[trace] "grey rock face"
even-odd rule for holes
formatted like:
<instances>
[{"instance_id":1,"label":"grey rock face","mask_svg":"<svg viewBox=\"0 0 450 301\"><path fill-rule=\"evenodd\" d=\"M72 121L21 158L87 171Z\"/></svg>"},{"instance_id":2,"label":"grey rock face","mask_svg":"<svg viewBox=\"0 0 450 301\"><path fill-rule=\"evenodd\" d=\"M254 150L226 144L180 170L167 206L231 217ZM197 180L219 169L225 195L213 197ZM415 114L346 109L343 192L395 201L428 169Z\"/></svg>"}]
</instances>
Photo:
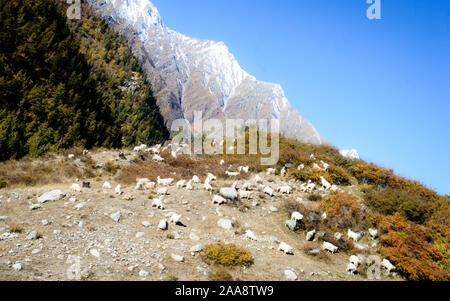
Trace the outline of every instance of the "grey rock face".
<instances>
[{"instance_id":1,"label":"grey rock face","mask_svg":"<svg viewBox=\"0 0 450 301\"><path fill-rule=\"evenodd\" d=\"M242 69L224 43L198 39L187 37L164 26L158 11L149 0L140 0L119 1L111 0L89 0L88 2L99 16L107 20L112 27L127 38L134 53L141 62L158 100L158 104L168 127L171 127L173 120L184 118L193 123L195 111L202 111L204 119L265 119L269 120L273 118L279 121L281 134L308 143L320 144L325 142L311 124L300 116L298 111L289 104L280 85L258 81Z\"/></svg>"}]
</instances>

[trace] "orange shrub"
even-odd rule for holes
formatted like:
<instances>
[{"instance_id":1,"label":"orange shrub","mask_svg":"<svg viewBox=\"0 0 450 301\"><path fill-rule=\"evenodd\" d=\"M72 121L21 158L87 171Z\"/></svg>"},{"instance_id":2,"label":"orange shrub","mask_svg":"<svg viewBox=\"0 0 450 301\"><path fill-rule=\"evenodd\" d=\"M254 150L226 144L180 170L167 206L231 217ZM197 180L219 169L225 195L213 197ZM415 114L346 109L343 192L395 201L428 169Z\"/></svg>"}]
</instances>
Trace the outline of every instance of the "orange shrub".
<instances>
[{"instance_id":1,"label":"orange shrub","mask_svg":"<svg viewBox=\"0 0 450 301\"><path fill-rule=\"evenodd\" d=\"M371 163L362 162L355 165L350 168L350 169L353 174L358 180L360 182L366 184L373 184L381 186L385 186L389 184L389 180L393 174L393 169L385 169L375 165Z\"/></svg>"},{"instance_id":2,"label":"orange shrub","mask_svg":"<svg viewBox=\"0 0 450 301\"><path fill-rule=\"evenodd\" d=\"M342 193L341 194L331 195L326 198L321 205L321 209L327 213L327 220L330 226L334 228L339 228L343 229L355 227L361 227L364 223L365 219L365 215L362 211L359 202L355 199L353 195Z\"/></svg>"},{"instance_id":3,"label":"orange shrub","mask_svg":"<svg viewBox=\"0 0 450 301\"><path fill-rule=\"evenodd\" d=\"M439 251L433 244L433 240L428 229L409 222L398 213L392 216L388 216L378 215L379 227L382 232L381 238L382 250L382 254L388 258L396 267L401 274L409 280L420 281L426 280L439 281L446 281L450 280L450 273L440 267L439 263L444 259L442 255Z\"/></svg>"}]
</instances>

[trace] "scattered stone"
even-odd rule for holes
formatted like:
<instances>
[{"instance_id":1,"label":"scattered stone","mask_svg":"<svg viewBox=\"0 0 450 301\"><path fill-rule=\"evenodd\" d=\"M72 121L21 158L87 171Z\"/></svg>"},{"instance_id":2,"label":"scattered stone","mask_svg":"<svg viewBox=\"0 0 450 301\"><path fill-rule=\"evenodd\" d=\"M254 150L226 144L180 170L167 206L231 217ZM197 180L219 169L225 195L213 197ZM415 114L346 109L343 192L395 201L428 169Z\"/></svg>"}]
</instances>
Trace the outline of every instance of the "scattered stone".
<instances>
[{"instance_id":1,"label":"scattered stone","mask_svg":"<svg viewBox=\"0 0 450 301\"><path fill-rule=\"evenodd\" d=\"M171 258L176 261L178 262L182 262L184 261L184 257L176 254L171 254Z\"/></svg>"},{"instance_id":2,"label":"scattered stone","mask_svg":"<svg viewBox=\"0 0 450 301\"><path fill-rule=\"evenodd\" d=\"M149 227L151 226L151 223L147 221L143 221L142 224L143 226L148 228Z\"/></svg>"},{"instance_id":3,"label":"scattered stone","mask_svg":"<svg viewBox=\"0 0 450 301\"><path fill-rule=\"evenodd\" d=\"M26 240L34 240L38 238L38 235L36 231L33 231L31 232L27 235Z\"/></svg>"},{"instance_id":4,"label":"scattered stone","mask_svg":"<svg viewBox=\"0 0 450 301\"><path fill-rule=\"evenodd\" d=\"M284 272L285 276L288 281L296 281L298 278L297 273L295 271L288 269L290 270L285 270Z\"/></svg>"},{"instance_id":5,"label":"scattered stone","mask_svg":"<svg viewBox=\"0 0 450 301\"><path fill-rule=\"evenodd\" d=\"M111 214L110 217L112 219L116 222L119 222L121 217L121 214L119 210L118 212Z\"/></svg>"},{"instance_id":6,"label":"scattered stone","mask_svg":"<svg viewBox=\"0 0 450 301\"><path fill-rule=\"evenodd\" d=\"M23 269L22 264L19 262L17 262L12 266L14 270L19 271Z\"/></svg>"},{"instance_id":7,"label":"scattered stone","mask_svg":"<svg viewBox=\"0 0 450 301\"><path fill-rule=\"evenodd\" d=\"M190 252L197 253L197 252L201 252L203 249L203 245L199 244L198 244L194 246L190 249Z\"/></svg>"},{"instance_id":8,"label":"scattered stone","mask_svg":"<svg viewBox=\"0 0 450 301\"><path fill-rule=\"evenodd\" d=\"M220 219L217 223L220 227L226 230L231 230L233 228L234 224L232 220L226 219Z\"/></svg>"},{"instance_id":9,"label":"scattered stone","mask_svg":"<svg viewBox=\"0 0 450 301\"><path fill-rule=\"evenodd\" d=\"M298 230L297 226L297 222L293 220L287 220L285 223L286 227L290 229L291 231L295 231Z\"/></svg>"},{"instance_id":10,"label":"scattered stone","mask_svg":"<svg viewBox=\"0 0 450 301\"><path fill-rule=\"evenodd\" d=\"M257 241L257 237L256 236L251 230L247 230L244 235L245 238L248 239L252 240Z\"/></svg>"},{"instance_id":11,"label":"scattered stone","mask_svg":"<svg viewBox=\"0 0 450 301\"><path fill-rule=\"evenodd\" d=\"M160 221L158 225L158 228L162 230L168 230L168 223L166 219L164 219Z\"/></svg>"},{"instance_id":12,"label":"scattered stone","mask_svg":"<svg viewBox=\"0 0 450 301\"><path fill-rule=\"evenodd\" d=\"M42 225L47 226L45 225L49 225L49 221L46 219L45 219L41 221Z\"/></svg>"},{"instance_id":13,"label":"scattered stone","mask_svg":"<svg viewBox=\"0 0 450 301\"><path fill-rule=\"evenodd\" d=\"M91 249L90 252L91 255L97 258L101 257L100 256L100 255L99 251L95 249Z\"/></svg>"},{"instance_id":14,"label":"scattered stone","mask_svg":"<svg viewBox=\"0 0 450 301\"><path fill-rule=\"evenodd\" d=\"M190 234L190 239L194 241L200 241L200 237L194 233L192 231Z\"/></svg>"},{"instance_id":15,"label":"scattered stone","mask_svg":"<svg viewBox=\"0 0 450 301\"><path fill-rule=\"evenodd\" d=\"M272 206L268 209L272 212L278 212L278 208L277 208L273 206Z\"/></svg>"},{"instance_id":16,"label":"scattered stone","mask_svg":"<svg viewBox=\"0 0 450 301\"><path fill-rule=\"evenodd\" d=\"M138 238L142 237L146 234L143 232L138 232L135 237Z\"/></svg>"},{"instance_id":17,"label":"scattered stone","mask_svg":"<svg viewBox=\"0 0 450 301\"><path fill-rule=\"evenodd\" d=\"M293 252L293 248L287 244L283 242L282 242L279 247L279 250L284 252L286 254L291 255L295 254Z\"/></svg>"},{"instance_id":18,"label":"scattered stone","mask_svg":"<svg viewBox=\"0 0 450 301\"><path fill-rule=\"evenodd\" d=\"M39 204L31 204L29 208L31 209L29 210L36 210L41 208L43 207Z\"/></svg>"},{"instance_id":19,"label":"scattered stone","mask_svg":"<svg viewBox=\"0 0 450 301\"><path fill-rule=\"evenodd\" d=\"M145 277L149 276L149 272L148 272L145 270L140 270L139 275L141 277Z\"/></svg>"},{"instance_id":20,"label":"scattered stone","mask_svg":"<svg viewBox=\"0 0 450 301\"><path fill-rule=\"evenodd\" d=\"M57 201L62 199L67 196L66 195L66 194L60 190L54 190L49 192L48 192L37 198L38 202L42 204L43 203L50 201Z\"/></svg>"}]
</instances>

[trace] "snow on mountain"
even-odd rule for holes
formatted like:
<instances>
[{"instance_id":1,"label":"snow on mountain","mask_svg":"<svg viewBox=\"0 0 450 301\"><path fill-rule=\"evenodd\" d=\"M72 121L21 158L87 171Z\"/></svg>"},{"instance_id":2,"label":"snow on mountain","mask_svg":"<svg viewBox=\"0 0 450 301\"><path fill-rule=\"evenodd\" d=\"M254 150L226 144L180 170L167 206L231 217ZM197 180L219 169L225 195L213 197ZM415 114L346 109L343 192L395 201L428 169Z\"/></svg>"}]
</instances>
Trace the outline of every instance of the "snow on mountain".
<instances>
[{"instance_id":1,"label":"snow on mountain","mask_svg":"<svg viewBox=\"0 0 450 301\"><path fill-rule=\"evenodd\" d=\"M202 111L204 119L214 118L269 119L274 118L279 121L281 133L288 137L315 144L320 144L324 142L313 126L299 115L297 110L290 105L280 85L262 82L245 72L223 42L217 42L187 37L165 26L156 7L149 0L88 0L99 16L107 20L109 24L128 39L134 53L140 60L157 97L159 106L169 128L173 119L184 118L193 122L195 111Z\"/></svg>"}]
</instances>

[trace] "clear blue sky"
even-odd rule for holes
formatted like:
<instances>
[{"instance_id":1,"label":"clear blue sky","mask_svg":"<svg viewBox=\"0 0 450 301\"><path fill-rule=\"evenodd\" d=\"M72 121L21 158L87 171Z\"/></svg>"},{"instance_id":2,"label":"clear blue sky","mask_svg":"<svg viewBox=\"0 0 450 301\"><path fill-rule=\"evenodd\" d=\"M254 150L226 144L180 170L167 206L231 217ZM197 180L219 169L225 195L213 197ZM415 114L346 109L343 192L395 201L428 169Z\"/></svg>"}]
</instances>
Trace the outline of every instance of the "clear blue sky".
<instances>
[{"instance_id":1,"label":"clear blue sky","mask_svg":"<svg viewBox=\"0 0 450 301\"><path fill-rule=\"evenodd\" d=\"M338 148L356 148L364 159L395 170L397 174L418 180L442 194L450 194L450 0L382 0L382 20L368 20L366 16L368 5L364 0L152 0L160 12L166 26L189 36L225 42L244 69L258 79L281 84L290 102L299 110L302 115L313 123L321 135Z\"/></svg>"}]
</instances>

